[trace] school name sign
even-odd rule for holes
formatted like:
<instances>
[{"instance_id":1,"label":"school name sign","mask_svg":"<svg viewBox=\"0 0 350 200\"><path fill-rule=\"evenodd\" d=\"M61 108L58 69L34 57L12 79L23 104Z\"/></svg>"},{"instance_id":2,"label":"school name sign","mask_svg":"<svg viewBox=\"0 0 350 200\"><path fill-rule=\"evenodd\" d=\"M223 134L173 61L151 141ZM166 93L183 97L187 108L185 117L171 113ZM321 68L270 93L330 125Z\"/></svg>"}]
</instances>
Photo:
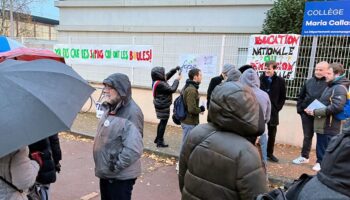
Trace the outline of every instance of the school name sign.
<instances>
[{"instance_id":1,"label":"school name sign","mask_svg":"<svg viewBox=\"0 0 350 200\"><path fill-rule=\"evenodd\" d=\"M321 2L306 2L304 14L304 17L302 31L302 35L314 36L321 35L350 35L350 1L325 1Z\"/></svg>"},{"instance_id":2,"label":"school name sign","mask_svg":"<svg viewBox=\"0 0 350 200\"><path fill-rule=\"evenodd\" d=\"M132 66L139 67L152 67L153 54L153 50L152 46L146 45L88 45L66 44L58 44L54 46L54 52L58 55L64 57L67 64L81 64L104 65Z\"/></svg>"},{"instance_id":3,"label":"school name sign","mask_svg":"<svg viewBox=\"0 0 350 200\"><path fill-rule=\"evenodd\" d=\"M247 59L247 63L253 66L255 70L261 74L264 70L266 62L271 61L275 61L277 64L277 74L282 77L288 80L293 80L295 75L296 65L299 48L300 39L300 35L294 34L273 34L269 35L250 35L250 42Z\"/></svg>"}]
</instances>

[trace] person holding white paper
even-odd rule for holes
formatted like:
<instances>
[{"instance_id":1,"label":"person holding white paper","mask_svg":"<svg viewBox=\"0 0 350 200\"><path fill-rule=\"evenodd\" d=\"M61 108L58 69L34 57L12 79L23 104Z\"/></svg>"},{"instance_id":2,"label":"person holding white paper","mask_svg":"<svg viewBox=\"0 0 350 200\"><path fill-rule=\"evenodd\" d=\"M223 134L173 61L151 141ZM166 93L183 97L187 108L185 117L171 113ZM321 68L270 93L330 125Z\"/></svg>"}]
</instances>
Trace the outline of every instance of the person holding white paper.
<instances>
[{"instance_id":1,"label":"person holding white paper","mask_svg":"<svg viewBox=\"0 0 350 200\"><path fill-rule=\"evenodd\" d=\"M307 114L304 110L310 106L315 100L320 98L323 92L327 86L326 80L324 76L328 69L329 65L327 61L322 61L316 65L314 76L306 81L301 90L298 96L297 105L297 113L300 114L304 136L303 143L301 151L301 155L297 158L293 160L293 164L301 164L309 162L309 156L312 144L312 140L314 133L314 117Z\"/></svg>"},{"instance_id":2,"label":"person holding white paper","mask_svg":"<svg viewBox=\"0 0 350 200\"><path fill-rule=\"evenodd\" d=\"M317 162L313 168L313 170L318 171L321 169L320 165L322 161L324 155L329 142L332 138L334 136L340 133L341 121L334 117L334 115L342 111L346 102L347 98L347 89L350 85L350 81L345 77L344 69L341 63L332 63L327 70L325 76L328 87L324 91L319 99L326 107L318 109L312 110L305 109L305 112L310 115L314 117L314 129L317 134L316 154L317 158Z\"/></svg>"}]
</instances>

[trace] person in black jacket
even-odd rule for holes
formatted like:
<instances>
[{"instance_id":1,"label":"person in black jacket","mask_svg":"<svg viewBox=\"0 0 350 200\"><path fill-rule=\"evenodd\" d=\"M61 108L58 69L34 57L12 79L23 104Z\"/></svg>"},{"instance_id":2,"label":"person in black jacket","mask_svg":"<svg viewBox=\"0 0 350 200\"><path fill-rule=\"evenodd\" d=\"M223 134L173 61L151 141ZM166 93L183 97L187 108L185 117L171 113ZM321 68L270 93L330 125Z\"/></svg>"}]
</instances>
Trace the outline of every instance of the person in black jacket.
<instances>
[{"instance_id":1,"label":"person in black jacket","mask_svg":"<svg viewBox=\"0 0 350 200\"><path fill-rule=\"evenodd\" d=\"M171 69L166 75L164 67L154 67L151 72L153 93L154 100L153 101L157 117L160 121L157 128L157 135L154 141L158 147L168 147L169 145L164 143L164 135L170 113L170 106L172 103L172 94L176 92L179 84L179 80L182 78L180 72L178 76L173 83L171 87L167 82L177 71L180 71L180 67L175 67L177 68Z\"/></svg>"},{"instance_id":2,"label":"person in black jacket","mask_svg":"<svg viewBox=\"0 0 350 200\"><path fill-rule=\"evenodd\" d=\"M321 168L321 164L329 142L333 137L341 132L342 121L333 116L341 112L343 109L347 99L347 89L350 85L350 81L346 78L345 73L343 66L339 63L331 63L325 75L326 81L328 85L322 94L319 100L325 107L313 110L309 109L305 109L306 113L314 117L314 129L316 133L317 140L316 147L316 153L317 159L316 163L312 169L315 171L319 171Z\"/></svg>"},{"instance_id":3,"label":"person in black jacket","mask_svg":"<svg viewBox=\"0 0 350 200\"><path fill-rule=\"evenodd\" d=\"M312 144L312 140L314 133L314 117L307 114L303 111L316 99L318 99L321 97L322 93L327 86L324 76L329 64L324 61L317 64L315 69L314 76L306 81L301 90L298 96L297 105L297 113L300 114L302 123L304 138L301 152L301 156L293 160L293 163L296 164L309 163L309 155L311 148Z\"/></svg>"},{"instance_id":4,"label":"person in black jacket","mask_svg":"<svg viewBox=\"0 0 350 200\"><path fill-rule=\"evenodd\" d=\"M227 78L227 75L230 70L235 68L235 66L231 64L225 64L223 67L222 71L220 75L212 78L210 81L207 92L207 109L209 109L209 106L212 92L216 86L220 84L221 82Z\"/></svg>"},{"instance_id":5,"label":"person in black jacket","mask_svg":"<svg viewBox=\"0 0 350 200\"><path fill-rule=\"evenodd\" d=\"M279 123L279 111L283 108L286 98L286 91L285 80L281 77L277 76L275 71L277 68L277 63L273 61L265 62L265 72L261 75L260 80L261 84L259 88L268 93L271 103L271 115L270 120L268 123L268 137L267 156L270 161L276 162L280 161L274 155L274 147L277 130L277 126Z\"/></svg>"},{"instance_id":6,"label":"person in black jacket","mask_svg":"<svg viewBox=\"0 0 350 200\"><path fill-rule=\"evenodd\" d=\"M60 161L62 158L62 154L60 146L58 134L54 135L39 141L30 145L29 144L29 149L30 157L35 157L40 156L42 160L43 164L40 168L36 181L39 185L41 195L43 200L49 200L49 188L50 184L56 182L56 172L59 173L61 169Z\"/></svg>"}]
</instances>

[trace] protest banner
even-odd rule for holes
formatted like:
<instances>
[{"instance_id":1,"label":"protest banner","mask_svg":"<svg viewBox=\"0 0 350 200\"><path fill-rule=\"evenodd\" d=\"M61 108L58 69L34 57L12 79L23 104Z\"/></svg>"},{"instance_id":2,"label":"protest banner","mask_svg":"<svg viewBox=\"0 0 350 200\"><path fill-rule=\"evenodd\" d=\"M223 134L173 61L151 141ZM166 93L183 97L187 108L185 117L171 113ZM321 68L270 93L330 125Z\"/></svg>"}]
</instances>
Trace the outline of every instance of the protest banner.
<instances>
[{"instance_id":1,"label":"protest banner","mask_svg":"<svg viewBox=\"0 0 350 200\"><path fill-rule=\"evenodd\" d=\"M201 71L203 76L206 77L211 77L216 76L217 56L209 55L201 55L190 54L186 55L180 55L179 62L179 66L181 67L182 73L185 78L188 78L188 73L191 69L195 68L199 68Z\"/></svg>"},{"instance_id":2,"label":"protest banner","mask_svg":"<svg viewBox=\"0 0 350 200\"><path fill-rule=\"evenodd\" d=\"M152 46L146 45L90 45L68 44L56 44L54 47L54 52L58 55L64 57L67 64L78 64L101 65L117 65L121 67L126 67L130 66L137 67L152 67L153 53Z\"/></svg>"},{"instance_id":3,"label":"protest banner","mask_svg":"<svg viewBox=\"0 0 350 200\"><path fill-rule=\"evenodd\" d=\"M275 61L277 64L277 74L287 80L293 80L295 75L296 66L300 39L300 35L294 34L273 34L269 35L251 35L249 48L248 50L247 63L253 66L255 70L259 72L259 75L264 71L265 63L269 61Z\"/></svg>"}]
</instances>

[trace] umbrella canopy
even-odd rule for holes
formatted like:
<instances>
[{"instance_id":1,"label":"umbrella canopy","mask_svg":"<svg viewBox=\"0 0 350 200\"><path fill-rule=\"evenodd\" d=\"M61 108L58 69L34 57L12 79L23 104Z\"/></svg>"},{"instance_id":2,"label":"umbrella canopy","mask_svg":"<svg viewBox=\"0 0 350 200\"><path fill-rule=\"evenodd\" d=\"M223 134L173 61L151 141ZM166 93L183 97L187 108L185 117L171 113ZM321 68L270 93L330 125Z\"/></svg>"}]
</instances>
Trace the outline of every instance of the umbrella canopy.
<instances>
[{"instance_id":1,"label":"umbrella canopy","mask_svg":"<svg viewBox=\"0 0 350 200\"><path fill-rule=\"evenodd\" d=\"M16 41L5 36L0 36L0 52L4 52L12 50L18 48L24 47L25 46L20 43Z\"/></svg>"},{"instance_id":2,"label":"umbrella canopy","mask_svg":"<svg viewBox=\"0 0 350 200\"><path fill-rule=\"evenodd\" d=\"M0 157L14 151L19 148L27 145L47 137L61 131L69 130L77 114L94 89L70 67L63 63L52 60L43 59L27 62L23 61L7 60L0 64L0 136Z\"/></svg>"},{"instance_id":3,"label":"umbrella canopy","mask_svg":"<svg viewBox=\"0 0 350 200\"><path fill-rule=\"evenodd\" d=\"M65 62L64 58L59 56L52 51L51 50L41 49L32 48L20 47L21 48L16 48L16 49L5 52L0 53L0 62L6 59L11 59L29 61L39 59L50 59L58 61L65 63Z\"/></svg>"}]
</instances>

